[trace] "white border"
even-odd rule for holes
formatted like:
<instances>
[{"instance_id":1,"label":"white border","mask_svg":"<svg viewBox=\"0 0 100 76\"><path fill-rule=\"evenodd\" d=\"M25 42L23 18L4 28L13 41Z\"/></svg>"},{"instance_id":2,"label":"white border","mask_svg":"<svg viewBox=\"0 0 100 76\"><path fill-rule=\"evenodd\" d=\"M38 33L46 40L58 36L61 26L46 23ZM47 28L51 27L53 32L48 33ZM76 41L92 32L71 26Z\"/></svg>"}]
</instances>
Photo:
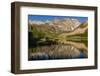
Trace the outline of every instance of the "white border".
<instances>
[{"instance_id":1,"label":"white border","mask_svg":"<svg viewBox=\"0 0 100 76\"><path fill-rule=\"evenodd\" d=\"M94 26L95 28L94 21L94 11L78 10L74 9L76 10L70 9L55 9L47 8L31 7L21 7L20 10L20 15L21 13L20 18L20 34L21 32L20 37L20 68L21 70L30 69L36 69L51 68L66 67L84 66L89 66L94 65ZM38 61L28 61L28 14L43 15L53 15L68 16L79 16L88 17L88 34L89 32L88 37L88 59L70 59L58 60L54 60Z\"/></svg>"}]
</instances>

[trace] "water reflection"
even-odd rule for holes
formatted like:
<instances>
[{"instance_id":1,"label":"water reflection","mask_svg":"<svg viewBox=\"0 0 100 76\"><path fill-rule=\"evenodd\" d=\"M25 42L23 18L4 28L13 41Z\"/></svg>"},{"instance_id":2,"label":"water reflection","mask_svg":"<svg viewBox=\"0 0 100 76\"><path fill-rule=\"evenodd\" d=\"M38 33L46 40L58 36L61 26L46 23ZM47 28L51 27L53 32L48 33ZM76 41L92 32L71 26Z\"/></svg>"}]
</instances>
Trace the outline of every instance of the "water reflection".
<instances>
[{"instance_id":1,"label":"water reflection","mask_svg":"<svg viewBox=\"0 0 100 76\"><path fill-rule=\"evenodd\" d=\"M29 60L43 60L58 59L74 59L79 58L77 59L82 58L87 58L88 57L88 53L86 45L83 43L68 41L67 40L66 44L57 44L49 45L41 46L33 48L30 48L29 51Z\"/></svg>"}]
</instances>

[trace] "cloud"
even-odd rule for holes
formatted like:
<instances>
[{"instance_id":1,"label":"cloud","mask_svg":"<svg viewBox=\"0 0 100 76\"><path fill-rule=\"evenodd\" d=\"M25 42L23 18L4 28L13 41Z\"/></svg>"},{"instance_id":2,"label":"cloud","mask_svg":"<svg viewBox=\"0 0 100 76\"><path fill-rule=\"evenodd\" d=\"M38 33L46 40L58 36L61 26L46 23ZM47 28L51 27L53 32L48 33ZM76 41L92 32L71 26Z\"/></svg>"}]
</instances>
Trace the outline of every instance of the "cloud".
<instances>
[{"instance_id":1,"label":"cloud","mask_svg":"<svg viewBox=\"0 0 100 76\"><path fill-rule=\"evenodd\" d=\"M41 21L37 21L33 20L35 21L29 20L29 23L32 24L37 24L38 25L45 24L45 22Z\"/></svg>"}]
</instances>

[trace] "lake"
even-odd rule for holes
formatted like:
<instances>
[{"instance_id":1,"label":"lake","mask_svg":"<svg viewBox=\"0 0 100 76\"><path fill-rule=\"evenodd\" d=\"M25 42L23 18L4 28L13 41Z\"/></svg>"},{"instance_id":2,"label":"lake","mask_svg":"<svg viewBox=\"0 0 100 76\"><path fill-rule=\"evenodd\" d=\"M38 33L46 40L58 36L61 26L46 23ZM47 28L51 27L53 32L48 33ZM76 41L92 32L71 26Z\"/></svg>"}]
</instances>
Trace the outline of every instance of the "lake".
<instances>
[{"instance_id":1,"label":"lake","mask_svg":"<svg viewBox=\"0 0 100 76\"><path fill-rule=\"evenodd\" d=\"M68 42L65 44L56 44L48 45L38 46L31 48L29 48L29 54L28 59L29 61L34 60L47 60L62 59L81 59L89 57L88 56L88 51L86 45L84 43L72 42Z\"/></svg>"}]
</instances>

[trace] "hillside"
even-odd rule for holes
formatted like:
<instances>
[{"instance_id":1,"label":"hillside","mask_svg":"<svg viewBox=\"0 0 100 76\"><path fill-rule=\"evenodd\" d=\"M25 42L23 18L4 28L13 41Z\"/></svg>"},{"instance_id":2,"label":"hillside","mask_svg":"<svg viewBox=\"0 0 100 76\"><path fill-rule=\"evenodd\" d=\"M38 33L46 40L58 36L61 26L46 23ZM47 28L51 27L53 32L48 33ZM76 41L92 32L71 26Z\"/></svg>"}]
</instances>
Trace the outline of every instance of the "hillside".
<instances>
[{"instance_id":1,"label":"hillside","mask_svg":"<svg viewBox=\"0 0 100 76\"><path fill-rule=\"evenodd\" d=\"M76 28L81 24L79 20L75 19L66 18L64 19L55 19L51 21L48 21L48 20L44 22L42 21L29 21L29 25L30 24L34 26L35 25L40 26L44 26L44 27L48 26L48 27L53 29L58 32L70 32L74 30Z\"/></svg>"},{"instance_id":2,"label":"hillside","mask_svg":"<svg viewBox=\"0 0 100 76\"><path fill-rule=\"evenodd\" d=\"M32 42L31 38L32 39L34 40L35 38L37 42L35 43L41 43L45 42L50 43L50 42L59 43L67 43L65 42L69 40L76 41L78 40L79 42L80 39L87 40L87 35L84 34L87 34L88 26L88 25L87 21L83 23L80 22L76 19L71 19L67 18L69 19L58 20L60 19L55 19L51 21L41 22L37 23L39 22L34 21L30 23L30 20L28 25L29 27L29 39L30 41L28 42L32 43L31 40Z\"/></svg>"}]
</instances>

